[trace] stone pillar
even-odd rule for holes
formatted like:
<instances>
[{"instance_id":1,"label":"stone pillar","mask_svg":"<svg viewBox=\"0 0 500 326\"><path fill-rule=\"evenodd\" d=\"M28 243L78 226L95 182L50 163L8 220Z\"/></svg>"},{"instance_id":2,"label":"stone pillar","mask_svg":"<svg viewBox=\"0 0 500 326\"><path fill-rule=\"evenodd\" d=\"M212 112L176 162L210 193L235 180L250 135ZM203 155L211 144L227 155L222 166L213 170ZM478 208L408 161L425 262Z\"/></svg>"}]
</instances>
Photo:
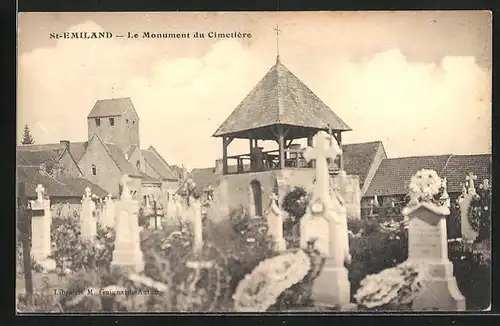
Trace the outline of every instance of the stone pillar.
<instances>
[{"instance_id":1,"label":"stone pillar","mask_svg":"<svg viewBox=\"0 0 500 326\"><path fill-rule=\"evenodd\" d=\"M467 241L472 242L477 238L478 232L474 230L469 222L469 209L472 201L477 194L474 182L477 178L474 174L470 174L467 177L468 188L464 183L461 196L459 198L459 203L461 215L461 230L462 238Z\"/></svg>"},{"instance_id":2,"label":"stone pillar","mask_svg":"<svg viewBox=\"0 0 500 326\"><path fill-rule=\"evenodd\" d=\"M45 189L40 183L36 188L37 198L35 201L30 201L32 212L32 237L31 252L32 256L36 262L44 261L51 253L51 219L50 200L44 198L43 196Z\"/></svg>"},{"instance_id":3,"label":"stone pillar","mask_svg":"<svg viewBox=\"0 0 500 326\"><path fill-rule=\"evenodd\" d=\"M346 223L347 216L343 206L336 196L331 196L327 159L335 159L341 151L336 141L331 141L332 136L322 130L314 136L315 147L308 147L303 156L308 162L315 158L316 168L316 183L313 190L311 199L305 215L301 219L300 225L301 237L301 247L306 248L309 241L315 241L315 246L325 258L325 264L323 270L313 283L312 298L316 305L334 307L343 309L350 303L350 284L348 278L348 272L344 265L350 258L348 244L345 240L347 236Z\"/></svg>"},{"instance_id":4,"label":"stone pillar","mask_svg":"<svg viewBox=\"0 0 500 326\"><path fill-rule=\"evenodd\" d=\"M269 208L265 213L266 220L268 225L268 233L273 239L274 250L278 251L282 251L286 250L286 244L285 240L283 236L283 214L276 202L278 200L278 196L274 193L270 196L271 200L271 204Z\"/></svg>"},{"instance_id":5,"label":"stone pillar","mask_svg":"<svg viewBox=\"0 0 500 326\"><path fill-rule=\"evenodd\" d=\"M111 194L110 194L105 198L104 202L103 219L102 218L103 223L102 223L104 227L114 228L115 226L115 209Z\"/></svg>"},{"instance_id":6,"label":"stone pillar","mask_svg":"<svg viewBox=\"0 0 500 326\"><path fill-rule=\"evenodd\" d=\"M96 226L97 222L94 216L95 212L95 204L91 198L91 190L88 186L85 190L85 194L82 199L82 208L80 221L81 231L81 237L86 240L92 240L96 236L97 232Z\"/></svg>"},{"instance_id":7,"label":"stone pillar","mask_svg":"<svg viewBox=\"0 0 500 326\"><path fill-rule=\"evenodd\" d=\"M128 176L124 175L122 182L123 188L120 200L116 204L116 231L115 248L113 252L113 258L111 264L112 268L118 268L122 270L132 271L138 273L144 270L144 265L143 254L140 247L140 238L138 220L138 213L139 207L138 203L133 201L128 188Z\"/></svg>"}]
</instances>

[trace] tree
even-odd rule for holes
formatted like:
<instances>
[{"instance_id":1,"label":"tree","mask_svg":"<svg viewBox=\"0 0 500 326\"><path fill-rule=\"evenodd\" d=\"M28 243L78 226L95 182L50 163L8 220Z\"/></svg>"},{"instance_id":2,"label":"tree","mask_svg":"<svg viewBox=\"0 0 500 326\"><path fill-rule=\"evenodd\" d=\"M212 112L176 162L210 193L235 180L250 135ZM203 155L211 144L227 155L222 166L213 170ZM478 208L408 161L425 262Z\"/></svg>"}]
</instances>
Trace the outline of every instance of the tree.
<instances>
[{"instance_id":1,"label":"tree","mask_svg":"<svg viewBox=\"0 0 500 326\"><path fill-rule=\"evenodd\" d=\"M34 144L35 141L32 135L31 134L30 130L28 126L29 125L25 125L24 129L23 136L21 143L21 144L25 145Z\"/></svg>"}]
</instances>

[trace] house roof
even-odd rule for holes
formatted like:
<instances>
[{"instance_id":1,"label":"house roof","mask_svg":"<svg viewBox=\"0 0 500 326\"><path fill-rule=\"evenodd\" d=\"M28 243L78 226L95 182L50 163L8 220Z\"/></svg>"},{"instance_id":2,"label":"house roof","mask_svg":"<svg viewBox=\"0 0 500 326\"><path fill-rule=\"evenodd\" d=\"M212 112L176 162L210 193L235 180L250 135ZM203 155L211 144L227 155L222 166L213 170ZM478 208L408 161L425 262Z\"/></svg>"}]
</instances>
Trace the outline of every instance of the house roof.
<instances>
[{"instance_id":1,"label":"house roof","mask_svg":"<svg viewBox=\"0 0 500 326\"><path fill-rule=\"evenodd\" d=\"M134 176L138 177L142 175L140 173L125 157L125 155L118 146L112 143L102 142L113 160L122 173L127 174L130 176Z\"/></svg>"},{"instance_id":2,"label":"house roof","mask_svg":"<svg viewBox=\"0 0 500 326\"><path fill-rule=\"evenodd\" d=\"M127 156L125 156L129 159L131 157L135 150L138 146L135 144L131 145L130 145L127 150L126 153Z\"/></svg>"},{"instance_id":3,"label":"house roof","mask_svg":"<svg viewBox=\"0 0 500 326\"><path fill-rule=\"evenodd\" d=\"M143 156L146 161L151 167L153 169L158 173L163 180L178 180L178 177L173 173L169 167L157 152L154 152L150 149L146 150L141 150Z\"/></svg>"},{"instance_id":4,"label":"house roof","mask_svg":"<svg viewBox=\"0 0 500 326\"><path fill-rule=\"evenodd\" d=\"M22 166L18 165L16 179L17 182L26 182L26 187L27 197L32 198L38 197L35 190L38 184L42 184L45 189L45 191L49 197L64 197L81 198L85 193L85 188L89 187L93 193L100 197L108 196L108 194L105 190L83 178L66 178L57 180L47 173L40 170L38 166Z\"/></svg>"},{"instance_id":5,"label":"house roof","mask_svg":"<svg viewBox=\"0 0 500 326\"><path fill-rule=\"evenodd\" d=\"M161 186L161 181L150 176L145 173L141 172L140 171L141 179L142 179L142 183L151 184L160 184Z\"/></svg>"},{"instance_id":6,"label":"house roof","mask_svg":"<svg viewBox=\"0 0 500 326\"><path fill-rule=\"evenodd\" d=\"M463 155L449 155L427 156L422 156L398 158L384 159L380 165L365 194L365 197L395 195L404 195L408 193L407 186L411 178L418 170L425 169L431 169L436 171L440 177L447 177L447 192L452 193L462 192L460 183L465 181L465 177L470 172L474 172L478 177L479 183L484 179L491 179L491 154Z\"/></svg>"},{"instance_id":7,"label":"house roof","mask_svg":"<svg viewBox=\"0 0 500 326\"><path fill-rule=\"evenodd\" d=\"M194 183L195 183L196 187L202 190L209 186L209 185L213 188L218 187L220 180L220 175L215 173L215 168L197 168L190 171L190 176Z\"/></svg>"},{"instance_id":8,"label":"house roof","mask_svg":"<svg viewBox=\"0 0 500 326\"><path fill-rule=\"evenodd\" d=\"M124 97L126 98L106 99L97 101L92 109L89 114L87 118L93 118L115 116L119 116L123 115L126 111L130 109L134 112L136 112L133 103L129 97Z\"/></svg>"},{"instance_id":9,"label":"house roof","mask_svg":"<svg viewBox=\"0 0 500 326\"><path fill-rule=\"evenodd\" d=\"M65 151L65 147L63 146L56 148L52 146L47 146L48 149L43 150L41 146L37 145L36 150L28 150L24 148L20 150L18 145L16 152L16 163L19 165L29 165L38 166L41 164L45 164L47 172L50 172L58 162Z\"/></svg>"},{"instance_id":10,"label":"house roof","mask_svg":"<svg viewBox=\"0 0 500 326\"><path fill-rule=\"evenodd\" d=\"M375 141L373 142L346 144L342 145L343 154L344 162L344 169L348 175L355 175L359 176L360 182L360 187L362 187L365 181L367 175L374 161L377 152L380 147L383 146L381 141Z\"/></svg>"},{"instance_id":11,"label":"house roof","mask_svg":"<svg viewBox=\"0 0 500 326\"><path fill-rule=\"evenodd\" d=\"M326 129L328 124L331 129L338 131L351 131L350 127L323 102L300 80L281 63L278 59L276 63L222 124L212 136L216 137L278 124L321 129Z\"/></svg>"}]
</instances>

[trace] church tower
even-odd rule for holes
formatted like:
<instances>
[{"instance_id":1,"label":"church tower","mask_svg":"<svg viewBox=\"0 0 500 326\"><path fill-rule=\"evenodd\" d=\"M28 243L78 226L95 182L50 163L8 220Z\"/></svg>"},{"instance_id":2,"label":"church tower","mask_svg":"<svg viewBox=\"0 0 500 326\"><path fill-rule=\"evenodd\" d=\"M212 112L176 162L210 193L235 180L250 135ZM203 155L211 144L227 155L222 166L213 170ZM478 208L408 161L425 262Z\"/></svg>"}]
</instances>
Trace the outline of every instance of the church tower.
<instances>
[{"instance_id":1,"label":"church tower","mask_svg":"<svg viewBox=\"0 0 500 326\"><path fill-rule=\"evenodd\" d=\"M87 117L88 127L88 140L90 141L94 134L97 134L103 141L117 145L124 154L133 145L140 147L139 130L139 117L130 98L123 98L99 100L97 101Z\"/></svg>"}]
</instances>

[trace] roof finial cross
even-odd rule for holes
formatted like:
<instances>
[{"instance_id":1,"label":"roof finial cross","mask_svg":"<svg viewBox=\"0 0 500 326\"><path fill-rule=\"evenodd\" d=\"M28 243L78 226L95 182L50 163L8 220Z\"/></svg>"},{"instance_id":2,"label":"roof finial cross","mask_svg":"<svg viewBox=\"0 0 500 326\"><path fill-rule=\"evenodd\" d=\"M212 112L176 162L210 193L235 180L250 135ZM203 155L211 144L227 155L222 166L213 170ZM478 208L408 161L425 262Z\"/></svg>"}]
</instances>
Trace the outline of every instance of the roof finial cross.
<instances>
[{"instance_id":1,"label":"roof finial cross","mask_svg":"<svg viewBox=\"0 0 500 326\"><path fill-rule=\"evenodd\" d=\"M280 30L278 25L275 26L277 27L273 29L277 32L276 33L277 51L277 62L279 62L279 33L282 31Z\"/></svg>"}]
</instances>

